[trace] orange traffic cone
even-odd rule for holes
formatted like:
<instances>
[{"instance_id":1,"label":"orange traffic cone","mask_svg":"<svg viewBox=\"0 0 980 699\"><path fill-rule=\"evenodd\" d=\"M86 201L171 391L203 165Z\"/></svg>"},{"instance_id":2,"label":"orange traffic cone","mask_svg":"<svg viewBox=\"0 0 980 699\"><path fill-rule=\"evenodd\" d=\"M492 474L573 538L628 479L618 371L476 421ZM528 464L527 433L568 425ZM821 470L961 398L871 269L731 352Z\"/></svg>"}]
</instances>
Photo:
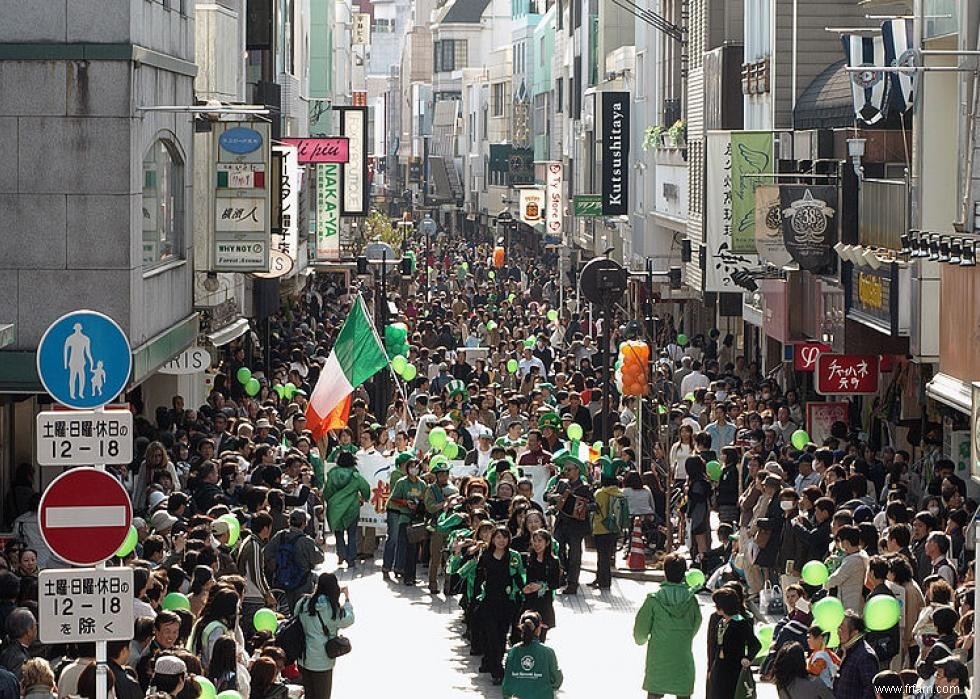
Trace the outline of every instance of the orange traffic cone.
<instances>
[{"instance_id":1,"label":"orange traffic cone","mask_svg":"<svg viewBox=\"0 0 980 699\"><path fill-rule=\"evenodd\" d=\"M630 570L641 571L645 569L646 565L646 558L641 525L639 517L635 521L631 536L629 554L627 563Z\"/></svg>"}]
</instances>

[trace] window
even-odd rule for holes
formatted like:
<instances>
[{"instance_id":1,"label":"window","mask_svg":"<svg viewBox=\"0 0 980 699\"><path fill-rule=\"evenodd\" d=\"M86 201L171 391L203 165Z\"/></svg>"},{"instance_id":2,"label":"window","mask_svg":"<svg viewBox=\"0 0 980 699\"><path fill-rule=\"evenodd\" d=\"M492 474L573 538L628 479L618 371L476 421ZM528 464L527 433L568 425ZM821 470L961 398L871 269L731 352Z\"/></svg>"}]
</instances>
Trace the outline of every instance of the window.
<instances>
[{"instance_id":1,"label":"window","mask_svg":"<svg viewBox=\"0 0 980 699\"><path fill-rule=\"evenodd\" d=\"M562 113L564 104L563 83L564 79L559 77L556 81L556 97L555 99L556 113Z\"/></svg>"},{"instance_id":2,"label":"window","mask_svg":"<svg viewBox=\"0 0 980 699\"><path fill-rule=\"evenodd\" d=\"M177 259L183 258L184 220L184 177L183 164L173 145L169 141L158 139L144 156L143 167L142 220L143 261L144 267L151 267Z\"/></svg>"},{"instance_id":3,"label":"window","mask_svg":"<svg viewBox=\"0 0 980 699\"><path fill-rule=\"evenodd\" d=\"M434 72L450 72L467 67L467 53L468 47L467 40L439 40L433 44L433 62Z\"/></svg>"},{"instance_id":4,"label":"window","mask_svg":"<svg viewBox=\"0 0 980 699\"><path fill-rule=\"evenodd\" d=\"M497 117L503 116L504 112L504 106L506 98L506 83L502 82L492 84L492 96L491 100L492 116Z\"/></svg>"},{"instance_id":5,"label":"window","mask_svg":"<svg viewBox=\"0 0 980 699\"><path fill-rule=\"evenodd\" d=\"M539 43L539 57L538 66L544 66L545 48L545 38L541 36Z\"/></svg>"}]
</instances>

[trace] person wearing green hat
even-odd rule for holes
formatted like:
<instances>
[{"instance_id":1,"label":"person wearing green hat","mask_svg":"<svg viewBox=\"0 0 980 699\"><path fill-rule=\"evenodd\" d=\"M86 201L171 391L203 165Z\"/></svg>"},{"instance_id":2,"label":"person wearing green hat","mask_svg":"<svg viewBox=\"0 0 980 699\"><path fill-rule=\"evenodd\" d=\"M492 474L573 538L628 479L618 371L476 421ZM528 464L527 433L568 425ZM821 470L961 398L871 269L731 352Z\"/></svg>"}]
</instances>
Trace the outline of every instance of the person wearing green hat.
<instances>
[{"instance_id":1,"label":"person wearing green hat","mask_svg":"<svg viewBox=\"0 0 980 699\"><path fill-rule=\"evenodd\" d=\"M559 557L566 572L566 587L562 590L562 594L577 595L584 540L589 531L589 513L594 507L594 499L590 489L581 478L582 465L581 460L567 453L555 455L554 462L561 465L562 475L549 495L549 501L555 505L555 539L559 545Z\"/></svg>"},{"instance_id":2,"label":"person wearing green hat","mask_svg":"<svg viewBox=\"0 0 980 699\"><path fill-rule=\"evenodd\" d=\"M429 469L436 479L426 488L423 499L425 510L434 525L440 515L446 512L452 501L452 496L458 495L458 489L450 483L450 465L445 461L440 460ZM443 557L447 539L447 532L441 531L437 527L433 527L429 539L429 591L434 595L439 593L438 576L443 564Z\"/></svg>"},{"instance_id":3,"label":"person wearing green hat","mask_svg":"<svg viewBox=\"0 0 980 699\"><path fill-rule=\"evenodd\" d=\"M390 574L393 568L400 569L402 561L398 559L405 554L398 547L398 531L400 512L394 507L389 499L386 506L387 534L383 552L382 575L385 580L390 579ZM405 465L416 460L413 452L405 451L398 454L395 459L395 465L389 476L389 493L393 490L396 483L405 477Z\"/></svg>"},{"instance_id":4,"label":"person wearing green hat","mask_svg":"<svg viewBox=\"0 0 980 699\"><path fill-rule=\"evenodd\" d=\"M592 529L597 555L597 563L596 580L588 585L603 590L611 589L611 571L615 555L616 541L622 530L614 530L619 524L616 520L616 510L614 505L618 502L625 506L625 499L618 483L613 462L607 457L600 457L601 467L600 487L594 494L596 508L592 515Z\"/></svg>"},{"instance_id":5,"label":"person wearing green hat","mask_svg":"<svg viewBox=\"0 0 980 699\"><path fill-rule=\"evenodd\" d=\"M355 455L343 451L338 457L337 465L327 474L323 497L326 507L326 517L329 528L334 533L339 561L347 564L348 569L352 569L356 566L357 554L357 535L360 504L370 498L370 486L357 469Z\"/></svg>"}]
</instances>

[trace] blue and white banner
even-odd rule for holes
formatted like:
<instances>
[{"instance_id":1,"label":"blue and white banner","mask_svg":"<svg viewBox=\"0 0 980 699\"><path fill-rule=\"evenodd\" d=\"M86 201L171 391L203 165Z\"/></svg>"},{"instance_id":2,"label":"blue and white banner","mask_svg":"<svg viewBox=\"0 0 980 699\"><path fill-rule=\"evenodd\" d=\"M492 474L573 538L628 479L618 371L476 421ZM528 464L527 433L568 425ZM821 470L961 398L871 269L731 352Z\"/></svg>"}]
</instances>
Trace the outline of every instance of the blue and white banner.
<instances>
[{"instance_id":1,"label":"blue and white banner","mask_svg":"<svg viewBox=\"0 0 980 699\"><path fill-rule=\"evenodd\" d=\"M882 37L884 45L886 65L894 67L915 67L917 53L914 41L914 28L912 19L892 19L882 23ZM889 107L903 114L913 106L915 73L889 73Z\"/></svg>"},{"instance_id":2,"label":"blue and white banner","mask_svg":"<svg viewBox=\"0 0 980 699\"><path fill-rule=\"evenodd\" d=\"M866 69L859 72L849 72L856 117L868 125L876 124L885 117L887 110L887 86L886 75L883 71L874 69L884 67L886 63L884 41L880 36L843 35L841 38L848 66Z\"/></svg>"}]
</instances>

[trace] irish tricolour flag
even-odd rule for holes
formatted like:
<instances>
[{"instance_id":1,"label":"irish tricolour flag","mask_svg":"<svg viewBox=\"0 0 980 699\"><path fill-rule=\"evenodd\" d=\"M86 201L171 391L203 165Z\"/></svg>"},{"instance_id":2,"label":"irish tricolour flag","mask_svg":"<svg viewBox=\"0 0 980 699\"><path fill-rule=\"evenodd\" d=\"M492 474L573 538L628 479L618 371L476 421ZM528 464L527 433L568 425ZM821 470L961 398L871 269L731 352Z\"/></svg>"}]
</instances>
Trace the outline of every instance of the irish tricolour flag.
<instances>
[{"instance_id":1,"label":"irish tricolour flag","mask_svg":"<svg viewBox=\"0 0 980 699\"><path fill-rule=\"evenodd\" d=\"M323 368L311 396L306 413L308 427L318 440L329 430L346 426L349 415L352 391L387 366L388 360L382 344L370 320L363 297L357 296L353 306L339 333L336 343Z\"/></svg>"}]
</instances>

